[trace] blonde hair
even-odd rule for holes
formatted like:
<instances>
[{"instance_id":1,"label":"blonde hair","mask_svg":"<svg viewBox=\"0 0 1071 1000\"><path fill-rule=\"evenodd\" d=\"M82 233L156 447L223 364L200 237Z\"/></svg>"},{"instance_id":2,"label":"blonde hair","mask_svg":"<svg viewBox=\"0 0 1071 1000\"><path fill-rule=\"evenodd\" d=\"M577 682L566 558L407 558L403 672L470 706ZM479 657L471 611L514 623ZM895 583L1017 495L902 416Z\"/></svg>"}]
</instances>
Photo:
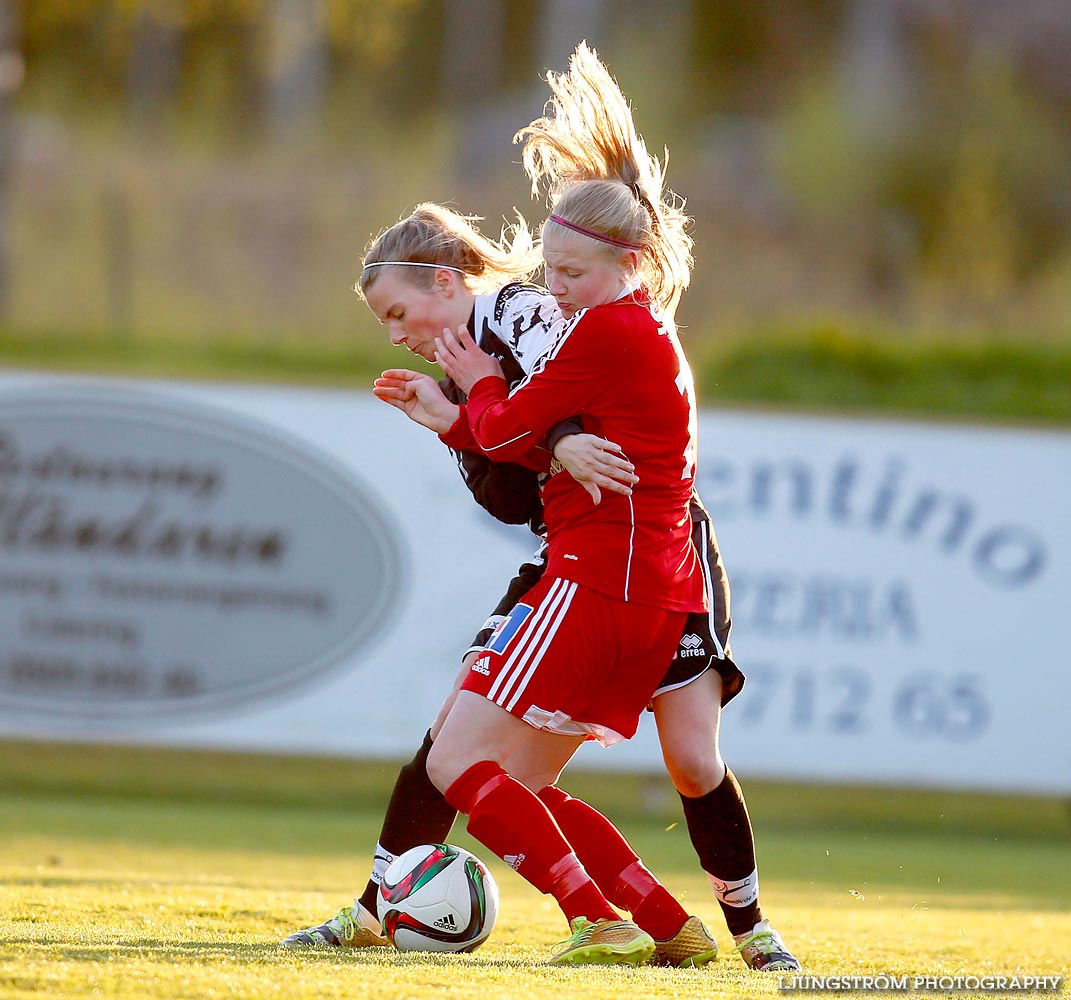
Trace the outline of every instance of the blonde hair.
<instances>
[{"instance_id":1,"label":"blonde hair","mask_svg":"<svg viewBox=\"0 0 1071 1000\"><path fill-rule=\"evenodd\" d=\"M353 287L362 297L386 266L383 262L436 264L462 272L466 286L475 293L491 292L512 281L529 281L542 262L524 219L519 214L517 225L504 227L498 241L488 239L475 227L480 217L463 215L438 204L424 203L417 206L412 213L382 232L370 242L362 258L362 271ZM434 268L422 266L402 268L407 283L423 288L430 288L434 279Z\"/></svg>"},{"instance_id":2,"label":"blonde hair","mask_svg":"<svg viewBox=\"0 0 1071 1000\"><path fill-rule=\"evenodd\" d=\"M630 105L595 51L582 41L570 58L566 73L548 72L547 79L552 95L542 116L514 135L514 142L523 142L523 166L532 183L533 196L546 192L552 213L580 227L621 242L641 247L640 274L655 304L671 315L691 278L693 240L687 231L692 221L684 212L684 201L665 189L666 149L664 163L648 152L644 141L635 128ZM548 218L542 232L569 231ZM608 255L617 256L622 252L614 244L601 243Z\"/></svg>"}]
</instances>

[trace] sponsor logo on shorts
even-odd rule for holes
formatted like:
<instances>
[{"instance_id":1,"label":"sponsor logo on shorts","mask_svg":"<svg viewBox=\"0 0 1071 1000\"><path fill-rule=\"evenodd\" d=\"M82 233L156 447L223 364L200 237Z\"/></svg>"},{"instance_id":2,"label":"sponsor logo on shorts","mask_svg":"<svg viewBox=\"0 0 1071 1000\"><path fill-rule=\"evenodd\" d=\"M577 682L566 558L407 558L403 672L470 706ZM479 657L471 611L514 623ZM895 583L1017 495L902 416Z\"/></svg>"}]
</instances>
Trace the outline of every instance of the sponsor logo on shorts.
<instances>
[{"instance_id":1,"label":"sponsor logo on shorts","mask_svg":"<svg viewBox=\"0 0 1071 1000\"><path fill-rule=\"evenodd\" d=\"M680 641L679 655L681 658L698 657L707 655L703 639L694 633L690 633L683 636Z\"/></svg>"},{"instance_id":2,"label":"sponsor logo on shorts","mask_svg":"<svg viewBox=\"0 0 1071 1000\"><path fill-rule=\"evenodd\" d=\"M485 646L486 651L499 653L503 652L520 627L532 613L534 609L531 605L517 604L503 621L498 624Z\"/></svg>"},{"instance_id":3,"label":"sponsor logo on shorts","mask_svg":"<svg viewBox=\"0 0 1071 1000\"><path fill-rule=\"evenodd\" d=\"M489 665L491 659L487 656L483 656L474 661L471 667L471 670L488 677L490 673Z\"/></svg>"}]
</instances>

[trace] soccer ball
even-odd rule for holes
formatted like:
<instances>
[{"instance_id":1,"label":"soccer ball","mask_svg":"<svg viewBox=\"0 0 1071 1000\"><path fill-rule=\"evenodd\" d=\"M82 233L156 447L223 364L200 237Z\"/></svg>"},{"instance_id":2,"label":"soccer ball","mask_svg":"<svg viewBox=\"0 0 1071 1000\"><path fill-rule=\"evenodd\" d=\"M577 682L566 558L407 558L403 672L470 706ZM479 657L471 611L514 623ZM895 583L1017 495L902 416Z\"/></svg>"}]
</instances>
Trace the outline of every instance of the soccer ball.
<instances>
[{"instance_id":1,"label":"soccer ball","mask_svg":"<svg viewBox=\"0 0 1071 1000\"><path fill-rule=\"evenodd\" d=\"M385 933L399 951L470 952L479 947L491 933L497 915L499 896L496 883L485 865L470 852L451 845L435 844L415 847L396 858L384 872L377 901L378 914Z\"/></svg>"}]
</instances>

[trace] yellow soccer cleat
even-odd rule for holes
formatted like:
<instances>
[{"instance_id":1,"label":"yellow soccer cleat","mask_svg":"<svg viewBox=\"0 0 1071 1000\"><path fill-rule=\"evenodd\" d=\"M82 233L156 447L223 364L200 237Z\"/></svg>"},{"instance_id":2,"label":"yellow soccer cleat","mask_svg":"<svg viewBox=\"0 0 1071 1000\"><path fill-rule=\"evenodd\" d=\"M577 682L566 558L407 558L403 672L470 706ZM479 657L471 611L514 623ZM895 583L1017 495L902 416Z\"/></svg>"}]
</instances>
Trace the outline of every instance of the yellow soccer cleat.
<instances>
[{"instance_id":1,"label":"yellow soccer cleat","mask_svg":"<svg viewBox=\"0 0 1071 1000\"><path fill-rule=\"evenodd\" d=\"M654 939L631 921L602 918L593 922L584 917L576 917L571 924L572 933L568 939L560 943L560 949L550 960L550 964L621 964L636 965L646 963L656 949Z\"/></svg>"},{"instance_id":2,"label":"yellow soccer cleat","mask_svg":"<svg viewBox=\"0 0 1071 1000\"><path fill-rule=\"evenodd\" d=\"M664 941L655 939L655 951L651 962L655 965L677 967L701 967L718 958L718 944L698 917L690 916L674 936Z\"/></svg>"}]
</instances>

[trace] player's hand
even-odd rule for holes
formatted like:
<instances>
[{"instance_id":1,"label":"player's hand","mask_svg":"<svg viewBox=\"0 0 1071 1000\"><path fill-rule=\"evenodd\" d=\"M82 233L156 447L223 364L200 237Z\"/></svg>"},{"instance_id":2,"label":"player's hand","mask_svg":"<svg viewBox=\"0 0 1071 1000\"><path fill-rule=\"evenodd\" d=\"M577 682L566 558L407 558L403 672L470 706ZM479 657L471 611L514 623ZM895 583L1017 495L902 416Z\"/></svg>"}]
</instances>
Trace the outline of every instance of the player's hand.
<instances>
[{"instance_id":1,"label":"player's hand","mask_svg":"<svg viewBox=\"0 0 1071 1000\"><path fill-rule=\"evenodd\" d=\"M558 441L554 449L554 457L591 496L594 504L599 504L602 498L601 489L625 495L632 495L632 486L639 481L632 463L628 461L617 444L591 434L569 434Z\"/></svg>"},{"instance_id":2,"label":"player's hand","mask_svg":"<svg viewBox=\"0 0 1071 1000\"><path fill-rule=\"evenodd\" d=\"M403 411L412 420L440 434L448 432L460 415L460 408L448 400L435 380L429 375L405 369L393 369L384 371L373 383L373 394L379 399Z\"/></svg>"},{"instance_id":3,"label":"player's hand","mask_svg":"<svg viewBox=\"0 0 1071 1000\"><path fill-rule=\"evenodd\" d=\"M486 376L495 376L505 379L498 360L484 352L475 343L466 326L460 326L456 333L444 327L442 338L436 338L435 360L443 370L467 396L474 384Z\"/></svg>"}]
</instances>

